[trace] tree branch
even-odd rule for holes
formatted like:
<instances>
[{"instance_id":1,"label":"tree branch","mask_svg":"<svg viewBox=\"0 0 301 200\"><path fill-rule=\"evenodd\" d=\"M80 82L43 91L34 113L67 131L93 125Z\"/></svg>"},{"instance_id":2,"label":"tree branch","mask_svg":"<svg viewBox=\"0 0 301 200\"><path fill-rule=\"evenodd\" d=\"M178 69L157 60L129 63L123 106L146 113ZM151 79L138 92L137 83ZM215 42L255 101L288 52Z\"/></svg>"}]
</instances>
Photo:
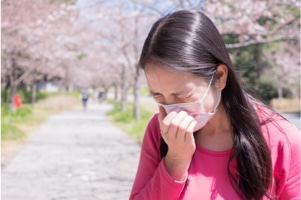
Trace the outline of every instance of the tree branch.
<instances>
[{"instance_id":1,"label":"tree branch","mask_svg":"<svg viewBox=\"0 0 301 200\"><path fill-rule=\"evenodd\" d=\"M20 82L24 80L27 76L31 74L32 71L33 73L34 69L31 69L25 72L17 79L15 83L18 85Z\"/></svg>"},{"instance_id":2,"label":"tree branch","mask_svg":"<svg viewBox=\"0 0 301 200\"><path fill-rule=\"evenodd\" d=\"M296 21L300 19L300 15L299 15L297 16L291 20L290 20L283 24L271 31L266 33L267 34L261 34L264 35L272 35L280 31L282 30L280 29L283 29L292 24L294 24L294 22L298 22Z\"/></svg>"},{"instance_id":3,"label":"tree branch","mask_svg":"<svg viewBox=\"0 0 301 200\"><path fill-rule=\"evenodd\" d=\"M278 41L283 40L300 40L300 38L295 36L287 37L289 36L278 36L276 37L267 39L257 40L250 40L245 42L232 44L226 44L226 48L228 49L232 49L237 48L244 47L252 45L257 44L269 43Z\"/></svg>"}]
</instances>

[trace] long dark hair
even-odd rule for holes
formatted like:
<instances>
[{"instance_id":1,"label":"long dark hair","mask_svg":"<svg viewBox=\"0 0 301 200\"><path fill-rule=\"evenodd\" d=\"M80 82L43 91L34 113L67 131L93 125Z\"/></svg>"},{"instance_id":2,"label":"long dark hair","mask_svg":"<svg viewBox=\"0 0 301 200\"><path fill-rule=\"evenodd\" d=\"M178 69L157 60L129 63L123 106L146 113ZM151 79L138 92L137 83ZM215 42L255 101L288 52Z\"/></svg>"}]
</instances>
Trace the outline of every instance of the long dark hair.
<instances>
[{"instance_id":1,"label":"long dark hair","mask_svg":"<svg viewBox=\"0 0 301 200\"><path fill-rule=\"evenodd\" d=\"M183 10L169 14L155 22L146 39L143 47L140 59L140 65L143 69L149 63L157 63L171 70L176 71L190 72L209 79L219 64L225 64L228 68L228 76L225 88L222 91L222 102L234 128L234 136L233 149L228 162L228 173L232 183L237 184L240 190L236 191L246 199L252 199L259 200L264 196L268 196L268 189L271 183L272 177L272 167L269 149L261 132L259 119L247 93L242 88L239 77L236 72L231 61L223 40L218 30L209 18L201 12ZM236 157L238 165L239 180L235 180L234 176L231 172L229 167L231 162ZM161 156L165 156L168 149L166 143L162 139L160 150Z\"/></svg>"}]
</instances>

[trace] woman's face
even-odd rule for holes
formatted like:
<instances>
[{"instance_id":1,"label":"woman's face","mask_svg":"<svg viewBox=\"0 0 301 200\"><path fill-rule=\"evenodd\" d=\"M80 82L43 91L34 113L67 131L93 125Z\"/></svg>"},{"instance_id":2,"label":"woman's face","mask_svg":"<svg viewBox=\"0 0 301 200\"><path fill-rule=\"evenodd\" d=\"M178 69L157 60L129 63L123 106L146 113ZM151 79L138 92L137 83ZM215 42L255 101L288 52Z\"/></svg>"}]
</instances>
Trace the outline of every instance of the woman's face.
<instances>
[{"instance_id":1,"label":"woman's face","mask_svg":"<svg viewBox=\"0 0 301 200\"><path fill-rule=\"evenodd\" d=\"M154 99L159 103L167 105L171 104L182 103L195 102L204 98L203 102L204 108L206 112L212 112L218 100L218 92L214 87L210 87L210 88L205 98L204 97L206 90L209 86L207 81L203 78L194 74L190 73L182 72L176 72L170 71L159 65L153 64L146 64L145 71L146 77L150 91Z\"/></svg>"}]
</instances>

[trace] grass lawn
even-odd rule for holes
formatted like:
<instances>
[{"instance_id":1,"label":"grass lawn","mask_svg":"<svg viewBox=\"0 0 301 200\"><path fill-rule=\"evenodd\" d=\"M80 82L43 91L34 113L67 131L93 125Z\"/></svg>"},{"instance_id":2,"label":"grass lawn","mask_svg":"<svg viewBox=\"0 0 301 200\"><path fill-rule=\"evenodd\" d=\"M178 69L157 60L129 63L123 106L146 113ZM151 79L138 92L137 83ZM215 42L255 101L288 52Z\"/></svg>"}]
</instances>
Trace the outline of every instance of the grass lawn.
<instances>
[{"instance_id":1,"label":"grass lawn","mask_svg":"<svg viewBox=\"0 0 301 200\"><path fill-rule=\"evenodd\" d=\"M109 113L108 111L107 117L112 121L125 132L135 139L140 143L141 143L148 122L154 113L157 109L157 106L153 104L149 103L141 102L140 105L140 110L141 116L140 120L138 120L134 119L133 114L133 103L131 102L127 103L126 110L125 112L121 112L120 109L120 103L113 101L110 102L114 105L114 107Z\"/></svg>"},{"instance_id":2,"label":"grass lawn","mask_svg":"<svg viewBox=\"0 0 301 200\"><path fill-rule=\"evenodd\" d=\"M271 102L271 106L276 110L280 112L287 113L300 113L301 111L301 99L296 98L292 99L288 99L282 98L284 99L273 99Z\"/></svg>"}]
</instances>

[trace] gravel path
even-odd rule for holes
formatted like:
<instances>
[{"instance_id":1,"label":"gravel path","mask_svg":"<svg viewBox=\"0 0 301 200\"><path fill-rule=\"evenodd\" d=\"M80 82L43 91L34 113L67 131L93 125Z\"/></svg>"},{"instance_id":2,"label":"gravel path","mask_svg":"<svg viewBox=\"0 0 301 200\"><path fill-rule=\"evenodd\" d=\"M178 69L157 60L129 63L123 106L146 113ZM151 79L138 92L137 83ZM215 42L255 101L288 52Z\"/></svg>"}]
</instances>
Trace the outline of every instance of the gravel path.
<instances>
[{"instance_id":1,"label":"gravel path","mask_svg":"<svg viewBox=\"0 0 301 200\"><path fill-rule=\"evenodd\" d=\"M88 109L85 113L82 108L64 112L51 116L38 130L26 143L16 155L2 170L2 200L115 200L119 200L128 199L138 163L140 147L134 140L129 137L105 118L105 113L112 107L108 104L89 105Z\"/></svg>"}]
</instances>

